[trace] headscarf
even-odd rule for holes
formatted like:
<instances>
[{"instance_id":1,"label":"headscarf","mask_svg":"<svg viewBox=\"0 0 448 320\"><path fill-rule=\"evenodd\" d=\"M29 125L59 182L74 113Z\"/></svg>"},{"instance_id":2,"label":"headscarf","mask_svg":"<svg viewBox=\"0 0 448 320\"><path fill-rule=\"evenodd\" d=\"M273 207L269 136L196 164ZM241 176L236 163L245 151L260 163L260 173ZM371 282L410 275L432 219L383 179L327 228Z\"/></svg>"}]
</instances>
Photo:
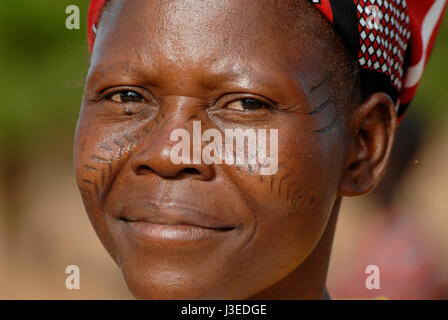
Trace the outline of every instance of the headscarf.
<instances>
[{"instance_id":1,"label":"headscarf","mask_svg":"<svg viewBox=\"0 0 448 320\"><path fill-rule=\"evenodd\" d=\"M360 66L362 88L368 92L382 91L389 94L396 104L397 115L400 121L416 92L434 44L437 32L447 5L447 0L307 0L318 9L332 25ZM107 0L91 0L88 15L88 41L90 53L93 49L95 36L101 14Z\"/></svg>"}]
</instances>

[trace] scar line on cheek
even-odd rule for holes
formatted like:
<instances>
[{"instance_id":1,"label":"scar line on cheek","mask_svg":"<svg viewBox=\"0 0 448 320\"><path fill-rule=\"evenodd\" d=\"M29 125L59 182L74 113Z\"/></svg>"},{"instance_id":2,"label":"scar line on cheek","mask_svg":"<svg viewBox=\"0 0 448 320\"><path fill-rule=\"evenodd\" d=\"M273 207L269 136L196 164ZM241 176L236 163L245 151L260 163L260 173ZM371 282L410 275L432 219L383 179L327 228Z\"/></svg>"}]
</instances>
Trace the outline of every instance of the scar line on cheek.
<instances>
[{"instance_id":1,"label":"scar line on cheek","mask_svg":"<svg viewBox=\"0 0 448 320\"><path fill-rule=\"evenodd\" d=\"M330 80L332 79L332 76L330 75L325 78L318 84L310 88L309 93L311 94L318 90L319 89L323 86Z\"/></svg>"},{"instance_id":2,"label":"scar line on cheek","mask_svg":"<svg viewBox=\"0 0 448 320\"><path fill-rule=\"evenodd\" d=\"M312 111L307 114L309 115L313 115L313 116L318 114L324 110L326 108L331 105L332 101L329 99L328 98L325 102Z\"/></svg>"},{"instance_id":3,"label":"scar line on cheek","mask_svg":"<svg viewBox=\"0 0 448 320\"><path fill-rule=\"evenodd\" d=\"M336 125L337 121L337 115L336 115L333 121L327 126L321 129L315 130L316 133L320 133L321 134L326 133L333 129Z\"/></svg>"},{"instance_id":4,"label":"scar line on cheek","mask_svg":"<svg viewBox=\"0 0 448 320\"><path fill-rule=\"evenodd\" d=\"M92 166L88 165L84 165L84 169L88 171L94 172L98 171L98 169Z\"/></svg>"},{"instance_id":5,"label":"scar line on cheek","mask_svg":"<svg viewBox=\"0 0 448 320\"><path fill-rule=\"evenodd\" d=\"M104 163L109 163L109 161L108 160L98 156L94 155L90 157L91 159L91 160L101 163L106 164Z\"/></svg>"}]
</instances>

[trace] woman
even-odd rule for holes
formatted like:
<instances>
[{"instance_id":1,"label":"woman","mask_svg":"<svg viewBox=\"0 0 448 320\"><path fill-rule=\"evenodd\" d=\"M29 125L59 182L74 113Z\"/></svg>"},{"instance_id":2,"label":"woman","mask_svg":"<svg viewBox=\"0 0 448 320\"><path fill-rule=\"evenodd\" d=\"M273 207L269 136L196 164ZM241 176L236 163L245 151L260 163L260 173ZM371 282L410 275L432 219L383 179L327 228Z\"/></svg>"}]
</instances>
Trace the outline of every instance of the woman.
<instances>
[{"instance_id":1,"label":"woman","mask_svg":"<svg viewBox=\"0 0 448 320\"><path fill-rule=\"evenodd\" d=\"M89 21L90 66L75 140L75 162L77 181L90 219L102 243L121 269L130 291L139 299L318 299L327 297L325 282L333 237L342 196L362 195L373 189L384 173L392 146L396 125L414 94L431 49L446 3L442 1L381 1L322 1L164 0L91 1ZM212 129L223 134L229 130L278 130L278 168L269 175L260 174L261 162L255 165L198 161L172 162L173 132L182 128L192 134L199 122L201 131Z\"/></svg>"}]
</instances>

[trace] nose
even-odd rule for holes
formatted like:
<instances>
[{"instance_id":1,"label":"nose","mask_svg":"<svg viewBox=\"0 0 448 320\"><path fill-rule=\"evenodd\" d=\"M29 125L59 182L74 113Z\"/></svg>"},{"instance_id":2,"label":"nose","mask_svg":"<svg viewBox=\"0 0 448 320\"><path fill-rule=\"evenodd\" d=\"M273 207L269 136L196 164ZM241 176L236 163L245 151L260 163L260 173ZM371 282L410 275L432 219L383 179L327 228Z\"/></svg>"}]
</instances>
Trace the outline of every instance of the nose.
<instances>
[{"instance_id":1,"label":"nose","mask_svg":"<svg viewBox=\"0 0 448 320\"><path fill-rule=\"evenodd\" d=\"M206 181L214 178L215 172L213 165L207 165L202 161L198 164L186 164L187 163L174 164L171 160L170 155L172 147L178 143L169 140L173 130L183 127L179 124L173 123L167 124L161 129L151 133L152 134L144 139L144 143L131 158L130 163L131 168L135 174L140 176L147 175L156 174L165 179L184 179L189 178ZM193 144L190 141L190 146ZM193 154L191 150L190 154Z\"/></svg>"}]
</instances>

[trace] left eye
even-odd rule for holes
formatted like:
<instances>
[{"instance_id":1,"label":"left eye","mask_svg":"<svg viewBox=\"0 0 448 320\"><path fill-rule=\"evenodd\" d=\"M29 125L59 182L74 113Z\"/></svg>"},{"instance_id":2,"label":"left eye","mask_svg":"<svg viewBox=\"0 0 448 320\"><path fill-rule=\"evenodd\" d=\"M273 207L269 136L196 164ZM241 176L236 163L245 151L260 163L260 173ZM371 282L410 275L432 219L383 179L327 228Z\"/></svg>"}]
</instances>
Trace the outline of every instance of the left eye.
<instances>
[{"instance_id":1,"label":"left eye","mask_svg":"<svg viewBox=\"0 0 448 320\"><path fill-rule=\"evenodd\" d=\"M136 92L132 91L122 91L120 92L112 93L107 96L106 98L113 101L120 103L141 102L145 101L144 100L143 96Z\"/></svg>"},{"instance_id":2,"label":"left eye","mask_svg":"<svg viewBox=\"0 0 448 320\"><path fill-rule=\"evenodd\" d=\"M248 98L243 99L237 100L232 102L227 105L227 109L229 109L239 111L253 110L257 109L270 108L268 107L270 106L263 102L256 99Z\"/></svg>"}]
</instances>

